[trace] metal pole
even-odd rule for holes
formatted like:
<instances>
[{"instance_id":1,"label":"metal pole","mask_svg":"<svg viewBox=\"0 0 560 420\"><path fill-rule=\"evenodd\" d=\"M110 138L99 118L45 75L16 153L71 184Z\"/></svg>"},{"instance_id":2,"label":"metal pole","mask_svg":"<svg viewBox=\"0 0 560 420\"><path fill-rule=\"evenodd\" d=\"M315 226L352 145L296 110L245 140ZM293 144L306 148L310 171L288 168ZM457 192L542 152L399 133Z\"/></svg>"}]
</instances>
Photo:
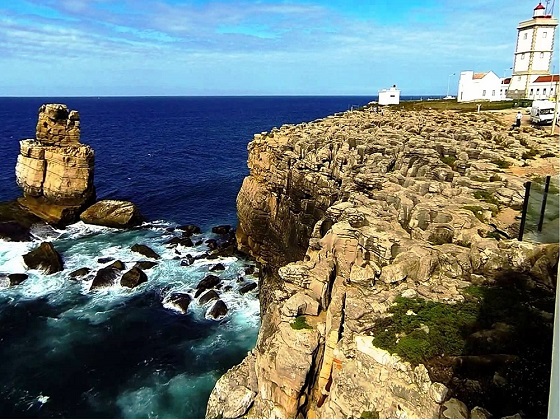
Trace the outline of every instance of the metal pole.
<instances>
[{"instance_id":1,"label":"metal pole","mask_svg":"<svg viewBox=\"0 0 560 420\"><path fill-rule=\"evenodd\" d=\"M520 241L522 241L525 225L529 199L531 186L531 181L527 181L525 184L525 194L522 212L522 217L521 219L519 232L518 239Z\"/></svg>"},{"instance_id":2,"label":"metal pole","mask_svg":"<svg viewBox=\"0 0 560 420\"><path fill-rule=\"evenodd\" d=\"M555 95L556 94L555 104L554 113L550 134L553 135L554 135L556 123L558 120L558 106L560 97L558 93L558 83L556 89Z\"/></svg>"},{"instance_id":3,"label":"metal pole","mask_svg":"<svg viewBox=\"0 0 560 420\"><path fill-rule=\"evenodd\" d=\"M541 208L539 220L537 230L539 232L543 231L542 230L547 199L551 177L550 175L546 177L545 185L543 195Z\"/></svg>"}]
</instances>

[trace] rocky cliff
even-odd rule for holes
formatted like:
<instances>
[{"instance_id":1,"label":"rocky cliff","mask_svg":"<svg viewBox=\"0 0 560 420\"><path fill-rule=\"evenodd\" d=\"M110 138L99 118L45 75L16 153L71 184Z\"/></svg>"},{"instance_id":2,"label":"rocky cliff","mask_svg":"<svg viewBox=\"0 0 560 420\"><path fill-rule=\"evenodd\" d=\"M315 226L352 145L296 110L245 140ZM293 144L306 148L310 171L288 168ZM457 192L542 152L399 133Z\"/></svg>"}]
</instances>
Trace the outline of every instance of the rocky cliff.
<instances>
[{"instance_id":1,"label":"rocky cliff","mask_svg":"<svg viewBox=\"0 0 560 420\"><path fill-rule=\"evenodd\" d=\"M524 183L531 174L529 156L558 156L557 140L529 127L513 131L497 115L425 110L421 111L387 110L383 116L368 107L306 123L258 134L248 146L250 175L244 180L237 202L239 223L237 231L238 246L264 264L260 296L262 324L256 347L241 364L227 372L217 383L208 402L207 417L307 418L390 417L485 417L521 413L540 417L547 398L547 360L550 356L551 316L558 263L558 244L546 245L515 241L518 228L517 216L523 200ZM537 170L558 174L558 159L541 159L546 165ZM516 372L531 369L538 385L522 382ZM537 366L530 364L540 358L546 360Z\"/></svg>"},{"instance_id":2,"label":"rocky cliff","mask_svg":"<svg viewBox=\"0 0 560 420\"><path fill-rule=\"evenodd\" d=\"M95 200L95 191L93 182L94 172L94 152L89 146L80 143L80 119L77 111L69 111L65 104L45 104L40 107L35 139L28 139L20 141L20 153L17 160L16 170L16 182L23 191L23 197L17 201L30 212L51 223L67 223L76 221L80 211Z\"/></svg>"}]
</instances>

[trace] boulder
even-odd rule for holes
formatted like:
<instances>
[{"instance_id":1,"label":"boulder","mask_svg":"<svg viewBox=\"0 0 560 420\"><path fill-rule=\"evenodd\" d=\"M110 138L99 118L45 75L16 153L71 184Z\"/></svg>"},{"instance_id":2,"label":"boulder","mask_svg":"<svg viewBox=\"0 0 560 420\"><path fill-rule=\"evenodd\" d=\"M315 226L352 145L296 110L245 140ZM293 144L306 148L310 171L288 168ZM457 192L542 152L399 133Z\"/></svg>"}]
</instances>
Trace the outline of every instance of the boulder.
<instances>
[{"instance_id":1,"label":"boulder","mask_svg":"<svg viewBox=\"0 0 560 420\"><path fill-rule=\"evenodd\" d=\"M119 260L115 260L112 264L107 267L111 267L121 271L125 269L126 268L124 263L123 262Z\"/></svg>"},{"instance_id":2,"label":"boulder","mask_svg":"<svg viewBox=\"0 0 560 420\"><path fill-rule=\"evenodd\" d=\"M186 293L176 292L171 294L168 298L164 299L164 306L175 310L184 314L187 312L189 305L193 300L191 296Z\"/></svg>"},{"instance_id":3,"label":"boulder","mask_svg":"<svg viewBox=\"0 0 560 420\"><path fill-rule=\"evenodd\" d=\"M14 274L10 274L7 276L9 280L11 286L19 285L20 284L28 278L28 275L24 273L12 273Z\"/></svg>"},{"instance_id":4,"label":"boulder","mask_svg":"<svg viewBox=\"0 0 560 420\"><path fill-rule=\"evenodd\" d=\"M6 221L4 222L0 221L0 239L7 241L16 241L20 242L29 241L31 238L28 228L14 221Z\"/></svg>"},{"instance_id":5,"label":"boulder","mask_svg":"<svg viewBox=\"0 0 560 420\"><path fill-rule=\"evenodd\" d=\"M231 229L231 226L229 225L218 225L211 228L212 233L223 235L230 233Z\"/></svg>"},{"instance_id":6,"label":"boulder","mask_svg":"<svg viewBox=\"0 0 560 420\"><path fill-rule=\"evenodd\" d=\"M169 240L165 242L164 241L164 245L176 246L179 245L187 247L191 247L193 246L193 242L192 241L189 237L182 238L176 237L174 237Z\"/></svg>"},{"instance_id":7,"label":"boulder","mask_svg":"<svg viewBox=\"0 0 560 420\"><path fill-rule=\"evenodd\" d=\"M93 290L109 287L113 286L121 271L113 266L108 266L98 270L90 287L90 291Z\"/></svg>"},{"instance_id":8,"label":"boulder","mask_svg":"<svg viewBox=\"0 0 560 420\"><path fill-rule=\"evenodd\" d=\"M203 305L204 304L209 302L213 300L218 300L219 298L219 294L214 290L209 290L200 296L199 300L199 304Z\"/></svg>"},{"instance_id":9,"label":"boulder","mask_svg":"<svg viewBox=\"0 0 560 420\"><path fill-rule=\"evenodd\" d=\"M133 267L132 269L125 273L122 277L120 281L121 286L126 287L133 288L137 286L142 283L146 282L148 280L147 276L141 269L137 267Z\"/></svg>"},{"instance_id":10,"label":"boulder","mask_svg":"<svg viewBox=\"0 0 560 420\"><path fill-rule=\"evenodd\" d=\"M114 258L112 257L101 257L103 258L98 258L97 262L101 264L104 264L114 260Z\"/></svg>"},{"instance_id":11,"label":"boulder","mask_svg":"<svg viewBox=\"0 0 560 420\"><path fill-rule=\"evenodd\" d=\"M113 200L101 200L92 205L80 214L80 219L85 223L110 227L117 228L129 228L140 224L144 220L139 210L135 204L129 201Z\"/></svg>"},{"instance_id":12,"label":"boulder","mask_svg":"<svg viewBox=\"0 0 560 420\"><path fill-rule=\"evenodd\" d=\"M139 268L143 270L150 269L157 265L158 264L157 262L149 261L137 261L134 267Z\"/></svg>"},{"instance_id":13,"label":"boulder","mask_svg":"<svg viewBox=\"0 0 560 420\"><path fill-rule=\"evenodd\" d=\"M208 318L214 319L215 320L219 320L223 318L227 315L228 311L228 309L225 303L220 299L215 302L211 308L207 311L206 316Z\"/></svg>"},{"instance_id":14,"label":"boulder","mask_svg":"<svg viewBox=\"0 0 560 420\"><path fill-rule=\"evenodd\" d=\"M149 258L157 259L161 258L159 254L158 254L149 247L145 245L141 244L136 244L131 247L131 251L139 253Z\"/></svg>"},{"instance_id":15,"label":"boulder","mask_svg":"<svg viewBox=\"0 0 560 420\"><path fill-rule=\"evenodd\" d=\"M221 279L217 276L213 275L209 275L200 281L196 287L196 289L201 290L206 290L214 287L218 285L221 281Z\"/></svg>"},{"instance_id":16,"label":"boulder","mask_svg":"<svg viewBox=\"0 0 560 420\"><path fill-rule=\"evenodd\" d=\"M209 271L221 271L225 270L225 266L221 263L218 263L210 268Z\"/></svg>"},{"instance_id":17,"label":"boulder","mask_svg":"<svg viewBox=\"0 0 560 420\"><path fill-rule=\"evenodd\" d=\"M216 240L214 239L209 239L205 241L205 242L210 250L214 250L218 248L218 244Z\"/></svg>"},{"instance_id":18,"label":"boulder","mask_svg":"<svg viewBox=\"0 0 560 420\"><path fill-rule=\"evenodd\" d=\"M73 279L78 279L78 278L86 276L92 270L88 269L90 268L84 267L74 271L69 274L69 277Z\"/></svg>"},{"instance_id":19,"label":"boulder","mask_svg":"<svg viewBox=\"0 0 560 420\"><path fill-rule=\"evenodd\" d=\"M249 292L257 288L258 287L257 283L253 282L249 282L244 284L239 288L239 293L242 294L248 293Z\"/></svg>"},{"instance_id":20,"label":"boulder","mask_svg":"<svg viewBox=\"0 0 560 420\"><path fill-rule=\"evenodd\" d=\"M200 234L201 230L198 226L190 224L186 224L188 225L183 225L176 228L183 231L183 236L190 236L194 234Z\"/></svg>"},{"instance_id":21,"label":"boulder","mask_svg":"<svg viewBox=\"0 0 560 420\"><path fill-rule=\"evenodd\" d=\"M456 419L469 418L469 411L466 405L461 401L455 398L451 398L442 405L442 418L449 419Z\"/></svg>"},{"instance_id":22,"label":"boulder","mask_svg":"<svg viewBox=\"0 0 560 420\"><path fill-rule=\"evenodd\" d=\"M63 263L61 257L50 242L42 242L40 246L27 254L23 255L24 263L31 269L37 269L41 270L46 274L50 274L58 272L63 269Z\"/></svg>"}]
</instances>

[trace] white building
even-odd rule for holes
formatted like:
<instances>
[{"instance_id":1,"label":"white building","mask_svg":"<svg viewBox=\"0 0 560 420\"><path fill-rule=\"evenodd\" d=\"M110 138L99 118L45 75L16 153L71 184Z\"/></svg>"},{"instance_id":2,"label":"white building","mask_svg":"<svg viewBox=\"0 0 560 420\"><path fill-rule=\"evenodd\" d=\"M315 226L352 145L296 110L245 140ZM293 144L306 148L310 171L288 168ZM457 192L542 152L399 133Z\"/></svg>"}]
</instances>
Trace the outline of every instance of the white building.
<instances>
[{"instance_id":1,"label":"white building","mask_svg":"<svg viewBox=\"0 0 560 420\"><path fill-rule=\"evenodd\" d=\"M480 100L491 101L496 101L505 99L505 90L502 86L503 79L499 78L495 73L491 71L482 73L476 73L472 71L464 71L460 73L457 101L460 102L476 101Z\"/></svg>"},{"instance_id":2,"label":"white building","mask_svg":"<svg viewBox=\"0 0 560 420\"><path fill-rule=\"evenodd\" d=\"M379 105L388 105L399 104L400 98L400 90L396 88L396 85L394 85L388 89L383 89L378 91L378 101Z\"/></svg>"},{"instance_id":3,"label":"white building","mask_svg":"<svg viewBox=\"0 0 560 420\"><path fill-rule=\"evenodd\" d=\"M519 23L512 76L507 78L499 78L494 72L476 73L472 71L462 71L460 77L457 98L457 102L474 101L494 101L510 99L548 99L554 96L558 90L558 75L551 75L551 69L554 46L555 30L558 23L540 2L534 9L533 18Z\"/></svg>"},{"instance_id":4,"label":"white building","mask_svg":"<svg viewBox=\"0 0 560 420\"><path fill-rule=\"evenodd\" d=\"M532 87L535 95L537 86L530 86L535 83L541 83L536 80L541 76L551 76L550 72L554 46L555 30L559 20L553 18L551 14L547 14L545 7L540 2L534 9L533 15L532 19L520 22L517 28L518 32L515 52L512 78L508 90L508 96L514 99L531 97L530 92ZM541 90L541 95L543 87L537 87Z\"/></svg>"}]
</instances>

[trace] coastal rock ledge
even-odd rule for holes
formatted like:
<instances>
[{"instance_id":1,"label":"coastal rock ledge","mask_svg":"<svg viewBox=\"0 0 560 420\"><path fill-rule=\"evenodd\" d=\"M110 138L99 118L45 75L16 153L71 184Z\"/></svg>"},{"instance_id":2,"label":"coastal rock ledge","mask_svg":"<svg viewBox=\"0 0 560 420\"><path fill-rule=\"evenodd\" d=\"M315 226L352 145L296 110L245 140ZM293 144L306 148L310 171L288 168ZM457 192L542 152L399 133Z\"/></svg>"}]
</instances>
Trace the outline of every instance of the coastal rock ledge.
<instances>
[{"instance_id":1,"label":"coastal rock ledge","mask_svg":"<svg viewBox=\"0 0 560 420\"><path fill-rule=\"evenodd\" d=\"M535 175L558 175L557 139L529 126L510 131L510 122L493 113L459 113L451 111L387 109L382 115L367 107L307 123L286 126L256 135L248 146L250 175L245 178L237 200L239 225L236 232L239 247L261 262L260 300L262 322L255 349L239 364L219 379L209 399L206 417L281 418L433 418L455 416L476 418L514 416L545 417L550 366L554 296L558 266L558 245L515 241L525 182ZM527 314L522 323L516 317Z\"/></svg>"},{"instance_id":2,"label":"coastal rock ledge","mask_svg":"<svg viewBox=\"0 0 560 420\"><path fill-rule=\"evenodd\" d=\"M80 119L77 111L69 111L65 104L45 104L40 107L35 139L27 139L20 141L20 148L15 171L17 184L23 191L23 197L18 199L18 203L31 213L52 224L68 224L76 221L83 208L95 200L94 175L94 152L90 146L80 143Z\"/></svg>"}]
</instances>

